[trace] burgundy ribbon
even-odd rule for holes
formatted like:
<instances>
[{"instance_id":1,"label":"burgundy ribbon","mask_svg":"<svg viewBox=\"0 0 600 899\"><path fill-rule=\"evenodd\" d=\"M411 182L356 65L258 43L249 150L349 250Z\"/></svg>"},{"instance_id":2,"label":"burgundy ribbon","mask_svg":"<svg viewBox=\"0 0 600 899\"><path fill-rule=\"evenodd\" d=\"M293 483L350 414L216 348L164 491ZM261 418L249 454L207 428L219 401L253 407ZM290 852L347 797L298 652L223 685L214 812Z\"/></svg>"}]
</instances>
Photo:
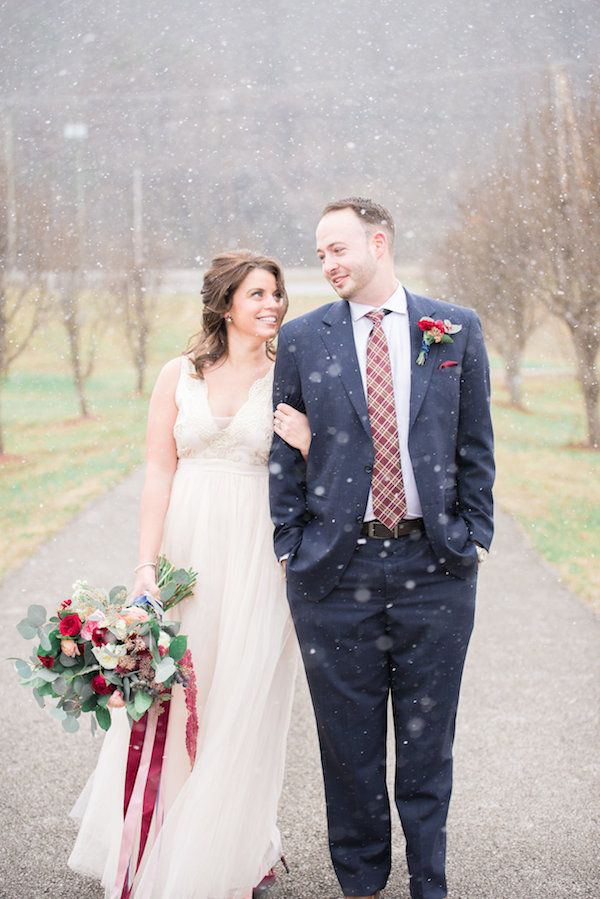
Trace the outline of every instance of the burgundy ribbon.
<instances>
[{"instance_id":1,"label":"burgundy ribbon","mask_svg":"<svg viewBox=\"0 0 600 899\"><path fill-rule=\"evenodd\" d=\"M136 871L141 862L146 844L154 810L156 806L161 776L165 747L170 707L170 701L162 702L159 708L159 715L152 753L149 772L147 777L143 801L140 843Z\"/></svg>"},{"instance_id":2,"label":"burgundy ribbon","mask_svg":"<svg viewBox=\"0 0 600 899\"><path fill-rule=\"evenodd\" d=\"M134 721L131 728L126 773L124 796L124 809L123 807L124 818L126 816L139 767L148 719L147 712L138 721Z\"/></svg>"}]
</instances>

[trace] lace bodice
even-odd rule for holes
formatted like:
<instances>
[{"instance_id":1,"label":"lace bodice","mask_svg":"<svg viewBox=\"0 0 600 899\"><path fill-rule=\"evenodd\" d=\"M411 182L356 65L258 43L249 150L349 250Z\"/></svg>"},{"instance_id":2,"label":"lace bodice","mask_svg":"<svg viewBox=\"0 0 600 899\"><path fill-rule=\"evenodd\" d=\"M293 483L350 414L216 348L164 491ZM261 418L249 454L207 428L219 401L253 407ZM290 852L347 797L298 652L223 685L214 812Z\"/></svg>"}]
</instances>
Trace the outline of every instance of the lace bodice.
<instances>
[{"instance_id":1,"label":"lace bodice","mask_svg":"<svg viewBox=\"0 0 600 899\"><path fill-rule=\"evenodd\" d=\"M181 364L181 371L176 391L176 403L179 410L174 427L174 435L179 459L194 458L217 459L240 463L259 465L267 465L273 431L272 420L272 395L273 369L253 383L246 401L226 427L212 415L208 401L208 389L205 381L193 376L196 372L190 358L183 356Z\"/></svg>"}]
</instances>

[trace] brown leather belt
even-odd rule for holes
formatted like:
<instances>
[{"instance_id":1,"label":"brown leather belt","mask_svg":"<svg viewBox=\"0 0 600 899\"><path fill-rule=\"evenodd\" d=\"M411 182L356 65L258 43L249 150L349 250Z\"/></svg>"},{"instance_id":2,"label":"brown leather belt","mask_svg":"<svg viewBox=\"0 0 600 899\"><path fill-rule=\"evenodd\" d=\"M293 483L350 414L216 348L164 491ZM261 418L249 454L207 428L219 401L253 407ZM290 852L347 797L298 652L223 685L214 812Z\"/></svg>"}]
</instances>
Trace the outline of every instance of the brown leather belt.
<instances>
[{"instance_id":1,"label":"brown leather belt","mask_svg":"<svg viewBox=\"0 0 600 899\"><path fill-rule=\"evenodd\" d=\"M423 518L417 518L415 519L405 519L400 521L394 528L390 529L382 523L376 520L363 523L361 530L362 536L372 537L380 539L393 539L405 536L411 533L419 532L424 533Z\"/></svg>"}]
</instances>

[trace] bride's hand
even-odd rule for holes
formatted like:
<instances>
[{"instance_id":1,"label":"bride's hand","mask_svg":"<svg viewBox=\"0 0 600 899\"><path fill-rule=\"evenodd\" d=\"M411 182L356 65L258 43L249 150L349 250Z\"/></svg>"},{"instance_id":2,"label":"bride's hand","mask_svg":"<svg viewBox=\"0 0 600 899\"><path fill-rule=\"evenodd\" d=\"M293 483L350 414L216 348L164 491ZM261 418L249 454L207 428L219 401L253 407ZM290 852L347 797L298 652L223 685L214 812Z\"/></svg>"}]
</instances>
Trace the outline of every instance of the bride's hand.
<instances>
[{"instance_id":1,"label":"bride's hand","mask_svg":"<svg viewBox=\"0 0 600 899\"><path fill-rule=\"evenodd\" d=\"M155 574L155 570L149 566L139 570L136 575L133 587L129 595L129 599L133 600L139 596L147 593L159 599L160 591L156 583Z\"/></svg>"},{"instance_id":2,"label":"bride's hand","mask_svg":"<svg viewBox=\"0 0 600 899\"><path fill-rule=\"evenodd\" d=\"M307 458L312 436L307 416L285 403L278 404L274 413L274 432L291 446L299 450L305 459Z\"/></svg>"}]
</instances>

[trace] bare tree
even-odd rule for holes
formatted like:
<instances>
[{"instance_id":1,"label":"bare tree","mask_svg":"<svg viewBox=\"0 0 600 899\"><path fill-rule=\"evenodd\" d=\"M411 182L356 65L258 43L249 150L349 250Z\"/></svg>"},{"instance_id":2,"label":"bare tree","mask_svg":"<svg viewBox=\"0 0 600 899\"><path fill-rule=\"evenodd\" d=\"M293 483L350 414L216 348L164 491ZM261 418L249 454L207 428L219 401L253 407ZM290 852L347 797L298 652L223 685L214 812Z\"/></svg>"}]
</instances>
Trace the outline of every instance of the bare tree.
<instances>
[{"instance_id":1,"label":"bare tree","mask_svg":"<svg viewBox=\"0 0 600 899\"><path fill-rule=\"evenodd\" d=\"M460 302L476 309L481 316L489 341L503 359L506 383L511 404L522 409L521 370L523 355L528 338L536 324L538 304L535 300L532 279L531 228L522 200L525 188L519 166L509 152L505 152L494 168L467 192L466 198L459 204L457 220L441 244L434 263L440 271L443 288Z\"/></svg>"},{"instance_id":2,"label":"bare tree","mask_svg":"<svg viewBox=\"0 0 600 899\"><path fill-rule=\"evenodd\" d=\"M11 267L13 253L9 245L14 241L9 236L9 216L13 214L8 201L8 190L6 170L0 173L0 395L8 377L11 366L26 348L43 320L46 306L46 295L41 271L35 264L37 256L28 270L21 272L18 279L14 277ZM0 456L5 454L4 430L0 405Z\"/></svg>"},{"instance_id":3,"label":"bare tree","mask_svg":"<svg viewBox=\"0 0 600 899\"><path fill-rule=\"evenodd\" d=\"M535 223L536 295L547 308L566 323L572 338L577 360L577 376L583 395L587 424L587 445L593 449L600 450L600 421L598 411L600 380L598 357L600 346L600 179L600 101L597 91L575 103L565 73L559 70L554 75L553 93L535 116L531 116L524 129L522 142L529 186L527 209L531 220Z\"/></svg>"}]
</instances>

